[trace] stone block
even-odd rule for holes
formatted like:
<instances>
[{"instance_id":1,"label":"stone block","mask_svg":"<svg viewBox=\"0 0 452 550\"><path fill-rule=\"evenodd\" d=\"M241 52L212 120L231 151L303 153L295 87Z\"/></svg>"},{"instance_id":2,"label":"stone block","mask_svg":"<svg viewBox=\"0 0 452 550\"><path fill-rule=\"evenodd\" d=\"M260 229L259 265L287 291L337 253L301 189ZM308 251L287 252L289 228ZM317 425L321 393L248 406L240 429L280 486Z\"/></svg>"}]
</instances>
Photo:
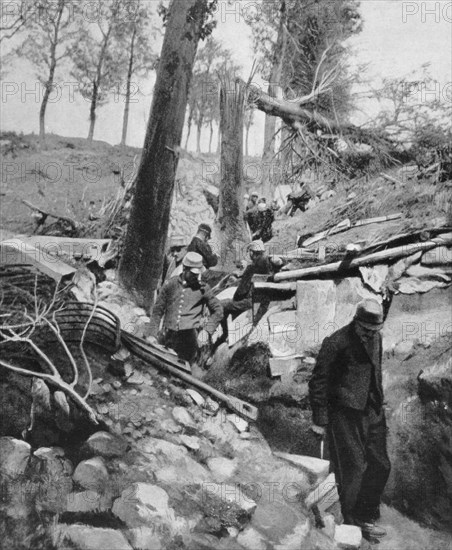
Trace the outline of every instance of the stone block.
<instances>
[{"instance_id":1,"label":"stone block","mask_svg":"<svg viewBox=\"0 0 452 550\"><path fill-rule=\"evenodd\" d=\"M66 498L66 511L75 513L98 512L110 510L112 503L112 498L106 495L102 495L95 491L91 491L87 490L87 491L69 493Z\"/></svg>"},{"instance_id":2,"label":"stone block","mask_svg":"<svg viewBox=\"0 0 452 550\"><path fill-rule=\"evenodd\" d=\"M107 458L120 457L125 453L128 446L127 442L119 437L103 431L99 431L90 436L85 445L86 450L93 456L99 456Z\"/></svg>"},{"instance_id":3,"label":"stone block","mask_svg":"<svg viewBox=\"0 0 452 550\"><path fill-rule=\"evenodd\" d=\"M244 493L238 483L234 484L220 483L211 482L209 483L205 483L203 487L203 493L205 497L210 497L220 499L222 502L234 504L248 514L252 514L256 508L256 502L250 497Z\"/></svg>"},{"instance_id":4,"label":"stone block","mask_svg":"<svg viewBox=\"0 0 452 550\"><path fill-rule=\"evenodd\" d=\"M214 480L220 482L226 481L228 479L233 476L237 468L237 464L236 460L233 460L222 457L216 457L207 459L207 465L210 471L212 472Z\"/></svg>"},{"instance_id":5,"label":"stone block","mask_svg":"<svg viewBox=\"0 0 452 550\"><path fill-rule=\"evenodd\" d=\"M128 537L129 541L135 550L161 550L162 546L161 540L156 532L156 529L150 527L142 527L138 527L128 530Z\"/></svg>"},{"instance_id":6,"label":"stone block","mask_svg":"<svg viewBox=\"0 0 452 550\"><path fill-rule=\"evenodd\" d=\"M192 416L187 410L187 409L183 407L177 406L172 411L172 415L175 421L182 425L186 427L190 427L192 428L196 426Z\"/></svg>"},{"instance_id":7,"label":"stone block","mask_svg":"<svg viewBox=\"0 0 452 550\"><path fill-rule=\"evenodd\" d=\"M31 452L31 446L25 442L8 436L0 438L0 476L8 476L11 480L21 476L24 474L27 467Z\"/></svg>"},{"instance_id":8,"label":"stone block","mask_svg":"<svg viewBox=\"0 0 452 550\"><path fill-rule=\"evenodd\" d=\"M274 455L287 461L305 471L310 477L314 479L316 483L319 483L327 478L329 470L329 461L310 456L298 455L282 452L275 452Z\"/></svg>"},{"instance_id":9,"label":"stone block","mask_svg":"<svg viewBox=\"0 0 452 550\"><path fill-rule=\"evenodd\" d=\"M334 537L334 539L339 548L346 550L356 550L360 548L362 540L362 533L360 528L353 525L349 525L343 524L336 527Z\"/></svg>"},{"instance_id":10,"label":"stone block","mask_svg":"<svg viewBox=\"0 0 452 550\"><path fill-rule=\"evenodd\" d=\"M58 531L64 540L70 543L70 548L74 547L80 550L104 550L108 548L110 550L132 550L132 548L124 536L121 531L112 529L99 528L83 525L76 524L68 526L62 524Z\"/></svg>"},{"instance_id":11,"label":"stone block","mask_svg":"<svg viewBox=\"0 0 452 550\"><path fill-rule=\"evenodd\" d=\"M273 357L269 359L270 365L270 372L273 377L280 376L286 376L296 372L301 365L301 357L293 355L286 357Z\"/></svg>"},{"instance_id":12,"label":"stone block","mask_svg":"<svg viewBox=\"0 0 452 550\"><path fill-rule=\"evenodd\" d=\"M306 497L305 502L306 506L309 508L316 504L321 512L324 512L334 505L339 499L334 473L332 473L324 480Z\"/></svg>"},{"instance_id":13,"label":"stone block","mask_svg":"<svg viewBox=\"0 0 452 550\"><path fill-rule=\"evenodd\" d=\"M73 476L73 480L85 489L98 490L103 490L108 482L109 476L103 459L99 457L93 457L93 458L80 462L77 466Z\"/></svg>"},{"instance_id":14,"label":"stone block","mask_svg":"<svg viewBox=\"0 0 452 550\"><path fill-rule=\"evenodd\" d=\"M297 352L301 353L321 343L325 336L324 332L334 323L336 300L336 286L334 281L323 281L316 280L312 281L297 281L297 306L296 325L298 333L296 343Z\"/></svg>"},{"instance_id":15,"label":"stone block","mask_svg":"<svg viewBox=\"0 0 452 550\"><path fill-rule=\"evenodd\" d=\"M248 527L237 536L237 541L241 546L247 550L267 550L268 545L264 536L252 527Z\"/></svg>"},{"instance_id":16,"label":"stone block","mask_svg":"<svg viewBox=\"0 0 452 550\"><path fill-rule=\"evenodd\" d=\"M148 526L159 520L165 520L175 513L168 505L168 494L161 488L155 485L144 483L134 483L123 491L120 498L116 499L113 505L112 512L130 527L135 527Z\"/></svg>"}]
</instances>

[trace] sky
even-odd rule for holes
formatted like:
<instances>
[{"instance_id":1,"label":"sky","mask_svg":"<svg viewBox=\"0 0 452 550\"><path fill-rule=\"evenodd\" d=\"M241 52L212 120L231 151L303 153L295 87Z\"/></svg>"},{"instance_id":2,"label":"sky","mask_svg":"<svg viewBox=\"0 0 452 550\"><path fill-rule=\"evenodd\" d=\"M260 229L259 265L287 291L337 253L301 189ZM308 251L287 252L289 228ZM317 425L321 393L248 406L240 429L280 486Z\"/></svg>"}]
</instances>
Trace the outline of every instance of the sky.
<instances>
[{"instance_id":1,"label":"sky","mask_svg":"<svg viewBox=\"0 0 452 550\"><path fill-rule=\"evenodd\" d=\"M437 82L432 89L425 89L418 92L423 102L439 96L448 101L452 101L452 2L444 0L409 1L401 0L362 0L360 9L364 22L363 32L347 41L352 53L350 60L352 66L367 64L366 79L372 87L378 88L382 79L406 75L426 63L430 63L430 73ZM28 63L20 60L10 67L2 83L1 116L1 129L26 133L38 132L38 117L41 95L39 84ZM216 16L218 23L213 36L231 50L235 59L243 68L243 77L248 78L254 59L250 31L245 18L258 17L257 2L245 0L219 0ZM89 102L70 92L73 86L70 79L62 80L57 77L60 87L47 111L46 124L47 131L66 136L86 137L88 132ZM154 77L138 81L139 92L135 95L131 108L128 141L128 145L142 146L151 103ZM117 144L120 140L124 98L116 95L111 103L99 108L94 138ZM264 115L257 112L250 134L250 154L260 155L262 150ZM358 105L354 121L361 124L376 114L379 105L364 98ZM203 149L207 151L208 133L207 128L203 138ZM189 149L195 149L195 136L191 135ZM257 74L254 82L263 84ZM362 92L363 86L357 86L355 91ZM3 48L2 55L7 51L8 47Z\"/></svg>"}]
</instances>

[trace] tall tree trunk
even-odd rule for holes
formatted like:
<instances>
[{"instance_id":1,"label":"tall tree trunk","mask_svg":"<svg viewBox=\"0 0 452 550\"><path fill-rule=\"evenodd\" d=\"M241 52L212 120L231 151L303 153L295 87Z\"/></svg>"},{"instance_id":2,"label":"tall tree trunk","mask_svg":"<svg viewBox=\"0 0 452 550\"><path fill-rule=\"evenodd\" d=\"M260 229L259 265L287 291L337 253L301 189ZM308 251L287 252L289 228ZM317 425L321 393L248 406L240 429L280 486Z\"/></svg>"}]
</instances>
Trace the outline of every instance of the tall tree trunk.
<instances>
[{"instance_id":1,"label":"tall tree trunk","mask_svg":"<svg viewBox=\"0 0 452 550\"><path fill-rule=\"evenodd\" d=\"M208 151L210 155L212 147L213 133L213 121L210 121L209 125L210 131L209 146L209 148Z\"/></svg>"},{"instance_id":2,"label":"tall tree trunk","mask_svg":"<svg viewBox=\"0 0 452 550\"><path fill-rule=\"evenodd\" d=\"M42 102L41 103L39 115L39 126L40 130L39 132L40 142L43 143L45 142L45 115L49 97L52 90L54 80L54 76L56 67L55 48L52 48L53 52L50 70L48 79L45 85L45 89Z\"/></svg>"},{"instance_id":3,"label":"tall tree trunk","mask_svg":"<svg viewBox=\"0 0 452 550\"><path fill-rule=\"evenodd\" d=\"M45 115L49 97L53 87L55 72L57 64L56 49L58 44L60 28L62 17L65 6L66 0L59 0L57 17L55 21L53 36L50 39L50 58L49 75L45 86L45 90L39 113L39 126L40 130L39 132L40 142L44 144L45 138Z\"/></svg>"},{"instance_id":4,"label":"tall tree trunk","mask_svg":"<svg viewBox=\"0 0 452 550\"><path fill-rule=\"evenodd\" d=\"M264 135L264 146L262 158L262 192L263 196L268 197L272 196L272 174L274 173L275 151L276 117L266 114L265 118ZM286 8L285 1L282 0L280 6L280 19L277 39L273 55L269 86L268 87L268 94L272 97L276 97L278 90L281 86L282 66L285 51L286 37L285 23L286 21Z\"/></svg>"},{"instance_id":5,"label":"tall tree trunk","mask_svg":"<svg viewBox=\"0 0 452 550\"><path fill-rule=\"evenodd\" d=\"M125 146L126 144L128 124L130 104L131 86L131 81L133 72L134 56L134 49L136 33L136 27L134 27L132 35L130 48L129 53L129 60L127 78L126 86L125 105L123 118L123 122L121 142L121 146Z\"/></svg>"},{"instance_id":6,"label":"tall tree trunk","mask_svg":"<svg viewBox=\"0 0 452 550\"><path fill-rule=\"evenodd\" d=\"M196 52L207 10L207 0L173 0L170 6L170 12L162 48L150 115L139 168L135 182L135 189L119 272L120 281L135 297L139 304L147 308L152 306L154 293L161 275L178 159L178 151L181 141L189 87Z\"/></svg>"},{"instance_id":7,"label":"tall tree trunk","mask_svg":"<svg viewBox=\"0 0 452 550\"><path fill-rule=\"evenodd\" d=\"M238 259L242 259L243 244L247 241L246 232L243 215L243 146L244 107L246 96L246 88L243 82L237 81L233 84L222 78L220 92L220 121L221 143L220 173L221 177L219 201L219 209L217 219L217 232L221 239L220 254L220 261L224 270L233 269L235 263Z\"/></svg>"},{"instance_id":8,"label":"tall tree trunk","mask_svg":"<svg viewBox=\"0 0 452 550\"><path fill-rule=\"evenodd\" d=\"M248 157L249 155L249 138L250 124L247 124L245 128L245 156Z\"/></svg>"},{"instance_id":9,"label":"tall tree trunk","mask_svg":"<svg viewBox=\"0 0 452 550\"><path fill-rule=\"evenodd\" d=\"M219 155L220 155L221 147L221 133L220 128L218 123L218 128L217 143L216 154Z\"/></svg>"},{"instance_id":10,"label":"tall tree trunk","mask_svg":"<svg viewBox=\"0 0 452 550\"><path fill-rule=\"evenodd\" d=\"M203 120L201 117L197 122L197 138L196 151L197 153L201 153L201 135Z\"/></svg>"},{"instance_id":11,"label":"tall tree trunk","mask_svg":"<svg viewBox=\"0 0 452 550\"><path fill-rule=\"evenodd\" d=\"M96 111L98 92L98 86L97 81L93 81L93 90L91 99L90 110L90 121L88 137L88 142L91 143L93 139L94 134L94 130L96 119Z\"/></svg>"},{"instance_id":12,"label":"tall tree trunk","mask_svg":"<svg viewBox=\"0 0 452 550\"><path fill-rule=\"evenodd\" d=\"M189 119L187 127L188 128L185 143L185 149L187 152L188 148L188 143L191 131L191 128L192 124L190 119Z\"/></svg>"}]
</instances>

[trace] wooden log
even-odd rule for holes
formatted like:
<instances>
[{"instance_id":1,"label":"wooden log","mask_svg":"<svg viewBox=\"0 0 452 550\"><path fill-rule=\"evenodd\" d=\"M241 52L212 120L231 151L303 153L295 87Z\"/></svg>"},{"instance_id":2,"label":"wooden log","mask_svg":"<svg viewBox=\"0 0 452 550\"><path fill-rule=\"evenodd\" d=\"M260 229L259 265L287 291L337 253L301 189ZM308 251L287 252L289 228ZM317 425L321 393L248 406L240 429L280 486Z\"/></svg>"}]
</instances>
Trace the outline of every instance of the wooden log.
<instances>
[{"instance_id":1,"label":"wooden log","mask_svg":"<svg viewBox=\"0 0 452 550\"><path fill-rule=\"evenodd\" d=\"M297 280L307 277L330 273L336 273L340 271L346 271L356 267L375 264L411 255L419 251L425 251L443 245L448 245L452 244L452 233L446 233L436 238L426 242L409 244L391 249L378 252L362 257L356 258L347 263L343 262L336 262L324 265L290 271L289 272L277 273L274 277L275 282L290 280Z\"/></svg>"},{"instance_id":2,"label":"wooden log","mask_svg":"<svg viewBox=\"0 0 452 550\"><path fill-rule=\"evenodd\" d=\"M252 284L256 291L285 291L283 292L291 291L296 292L296 283L281 283L260 282L256 282Z\"/></svg>"},{"instance_id":3,"label":"wooden log","mask_svg":"<svg viewBox=\"0 0 452 550\"><path fill-rule=\"evenodd\" d=\"M352 225L353 228L371 224L376 223L381 223L383 222L396 220L402 218L403 214L404 213L398 212L400 213L390 214L390 215L371 218L364 219L356 222Z\"/></svg>"},{"instance_id":4,"label":"wooden log","mask_svg":"<svg viewBox=\"0 0 452 550\"><path fill-rule=\"evenodd\" d=\"M31 209L38 212L46 217L50 217L61 220L68 223L74 231L82 225L78 222L77 222L71 218L66 216L61 216L61 215L46 211L34 205L28 201L22 198L22 203Z\"/></svg>"},{"instance_id":5,"label":"wooden log","mask_svg":"<svg viewBox=\"0 0 452 550\"><path fill-rule=\"evenodd\" d=\"M384 173L380 173L380 176L392 183L403 186L404 184L403 182L395 178Z\"/></svg>"}]
</instances>

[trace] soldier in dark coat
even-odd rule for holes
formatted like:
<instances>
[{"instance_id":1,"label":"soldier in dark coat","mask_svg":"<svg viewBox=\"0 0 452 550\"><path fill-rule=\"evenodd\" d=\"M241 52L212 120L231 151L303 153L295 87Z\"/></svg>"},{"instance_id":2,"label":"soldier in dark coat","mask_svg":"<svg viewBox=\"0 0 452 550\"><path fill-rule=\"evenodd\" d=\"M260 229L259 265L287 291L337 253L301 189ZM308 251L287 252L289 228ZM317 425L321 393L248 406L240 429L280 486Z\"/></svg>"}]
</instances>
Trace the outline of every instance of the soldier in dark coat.
<instances>
[{"instance_id":1,"label":"soldier in dark coat","mask_svg":"<svg viewBox=\"0 0 452 550\"><path fill-rule=\"evenodd\" d=\"M327 432L331 460L338 485L342 513L345 523L360 526L366 538L379 538L387 533L374 523L379 517L380 500L390 472L390 464L386 447L386 423L383 405L382 370L382 341L380 332L384 319L382 306L374 300L366 300L358 305L355 317L352 323L338 330L323 341L309 385L310 400L313 417L312 430L322 437Z\"/></svg>"},{"instance_id":2,"label":"soldier in dark coat","mask_svg":"<svg viewBox=\"0 0 452 550\"><path fill-rule=\"evenodd\" d=\"M211 247L208 242L210 240L212 231L211 227L208 224L202 223L198 227L196 235L194 236L187 249L188 252L196 252L202 256L204 266L208 269L217 265L218 261L218 256L213 252Z\"/></svg>"}]
</instances>

